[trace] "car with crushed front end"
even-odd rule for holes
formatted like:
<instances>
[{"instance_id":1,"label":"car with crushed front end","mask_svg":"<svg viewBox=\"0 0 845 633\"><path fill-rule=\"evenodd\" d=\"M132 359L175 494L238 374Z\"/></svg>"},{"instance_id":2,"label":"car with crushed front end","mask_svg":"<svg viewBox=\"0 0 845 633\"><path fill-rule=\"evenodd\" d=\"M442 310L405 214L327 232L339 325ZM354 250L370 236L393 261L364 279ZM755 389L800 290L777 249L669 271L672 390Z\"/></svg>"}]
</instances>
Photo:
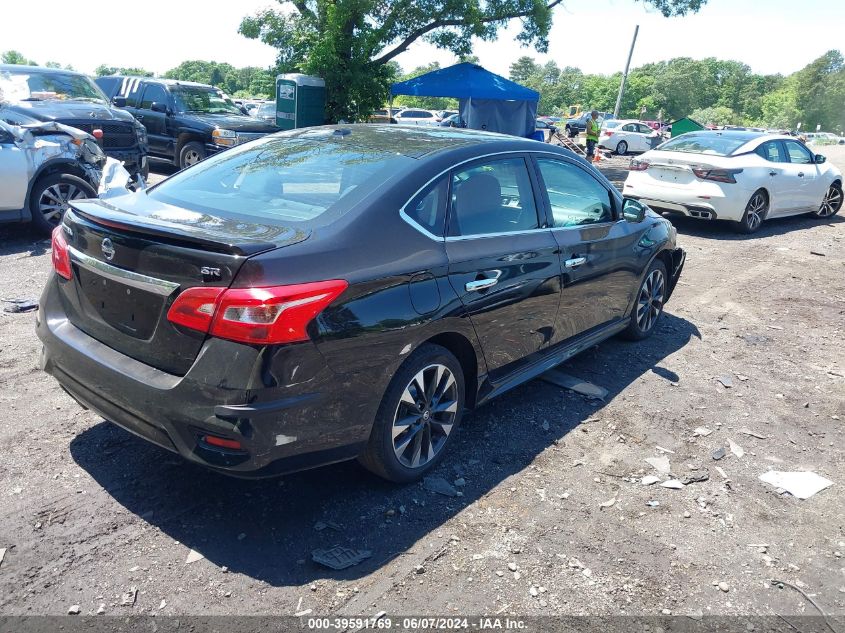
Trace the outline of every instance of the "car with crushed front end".
<instances>
[{"instance_id":1,"label":"car with crushed front end","mask_svg":"<svg viewBox=\"0 0 845 633\"><path fill-rule=\"evenodd\" d=\"M843 181L841 172L822 155L813 152L803 143L794 137L749 130L701 131L684 133L633 159L623 189L625 196L638 199L657 211L705 220L729 220L738 232L748 234L758 231L764 221L774 218L808 214L819 219L828 219L840 211L843 200Z\"/></svg>"},{"instance_id":2,"label":"car with crushed front end","mask_svg":"<svg viewBox=\"0 0 845 633\"><path fill-rule=\"evenodd\" d=\"M60 222L71 201L96 196L106 158L95 138L82 130L54 122L41 123L31 120L27 126L11 125L0 117L0 223L13 222L31 222L35 228L48 235Z\"/></svg>"},{"instance_id":3,"label":"car with crushed front end","mask_svg":"<svg viewBox=\"0 0 845 633\"><path fill-rule=\"evenodd\" d=\"M79 129L96 137L105 154L121 162L138 183L148 175L149 167L147 160L148 142L146 130L132 115L113 106L95 83L88 76L74 71L21 65L0 65L0 119L14 125L27 125L33 122L55 122Z\"/></svg>"},{"instance_id":4,"label":"car with crushed front end","mask_svg":"<svg viewBox=\"0 0 845 633\"><path fill-rule=\"evenodd\" d=\"M567 150L505 135L458 129L373 124L308 128L271 135L210 158L146 190L73 204L53 236L54 270L41 296L36 330L43 343L40 365L83 405L132 432L197 464L242 477L266 476L355 458L375 473L397 482L415 481L440 461L466 410L475 408L616 333L642 340L653 333L685 263L672 224L634 200L625 200L597 170Z\"/></svg>"}]
</instances>

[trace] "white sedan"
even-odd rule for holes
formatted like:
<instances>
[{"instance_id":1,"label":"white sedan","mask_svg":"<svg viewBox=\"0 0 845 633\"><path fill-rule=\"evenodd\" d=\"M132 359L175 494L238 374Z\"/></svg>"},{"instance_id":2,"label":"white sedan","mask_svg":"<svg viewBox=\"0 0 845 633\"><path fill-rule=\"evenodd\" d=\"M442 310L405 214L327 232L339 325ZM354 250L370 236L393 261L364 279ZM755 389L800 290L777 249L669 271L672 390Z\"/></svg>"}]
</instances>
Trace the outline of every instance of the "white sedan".
<instances>
[{"instance_id":1,"label":"white sedan","mask_svg":"<svg viewBox=\"0 0 845 633\"><path fill-rule=\"evenodd\" d=\"M613 120L603 123L598 143L599 147L607 149L620 155L624 155L630 152L645 152L655 147L659 134L646 124L635 120Z\"/></svg>"},{"instance_id":2,"label":"white sedan","mask_svg":"<svg viewBox=\"0 0 845 633\"><path fill-rule=\"evenodd\" d=\"M659 212L676 213L696 218L732 220L740 232L751 233L757 230L765 219L808 213L820 218L830 217L839 211L843 202L842 173L821 155L812 153L804 144L792 137L748 131L697 131L681 135L631 161L630 171L624 185L623 194L627 197L638 199Z\"/></svg>"},{"instance_id":3,"label":"white sedan","mask_svg":"<svg viewBox=\"0 0 845 633\"><path fill-rule=\"evenodd\" d=\"M406 108L394 115L396 122L401 125L430 125L434 126L439 124L442 119L437 112L426 110L411 108Z\"/></svg>"}]
</instances>

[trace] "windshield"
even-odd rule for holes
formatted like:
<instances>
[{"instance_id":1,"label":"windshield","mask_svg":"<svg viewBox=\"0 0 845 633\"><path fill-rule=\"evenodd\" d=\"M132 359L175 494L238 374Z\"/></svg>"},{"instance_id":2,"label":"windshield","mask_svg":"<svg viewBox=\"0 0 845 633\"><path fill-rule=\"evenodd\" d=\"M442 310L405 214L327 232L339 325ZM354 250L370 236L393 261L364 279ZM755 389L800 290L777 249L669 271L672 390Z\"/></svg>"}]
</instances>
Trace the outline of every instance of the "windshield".
<instances>
[{"instance_id":1,"label":"windshield","mask_svg":"<svg viewBox=\"0 0 845 633\"><path fill-rule=\"evenodd\" d=\"M274 116L276 111L276 106L275 102L269 102L261 105L258 110L258 116Z\"/></svg>"},{"instance_id":2,"label":"windshield","mask_svg":"<svg viewBox=\"0 0 845 633\"><path fill-rule=\"evenodd\" d=\"M685 134L668 141L656 148L663 151L704 154L722 156L728 156L751 139L745 138L726 137L716 134L704 136Z\"/></svg>"},{"instance_id":3,"label":"windshield","mask_svg":"<svg viewBox=\"0 0 845 633\"><path fill-rule=\"evenodd\" d=\"M342 139L310 139L283 137L266 137L247 145L219 154L192 168L174 175L149 192L150 198L196 211L229 217L255 220L259 218L275 220L288 224L307 223L338 207L349 208L353 203L380 186L402 165L413 162L411 158L388 151L353 145Z\"/></svg>"},{"instance_id":4,"label":"windshield","mask_svg":"<svg viewBox=\"0 0 845 633\"><path fill-rule=\"evenodd\" d=\"M181 112L192 112L218 114L243 114L241 110L227 97L220 91L212 88L181 86L170 88L175 100L177 110Z\"/></svg>"},{"instance_id":5,"label":"windshield","mask_svg":"<svg viewBox=\"0 0 845 633\"><path fill-rule=\"evenodd\" d=\"M32 72L34 73L0 71L0 102L61 100L66 101L81 101L97 103L107 103L105 96L91 79L86 76L57 72Z\"/></svg>"}]
</instances>

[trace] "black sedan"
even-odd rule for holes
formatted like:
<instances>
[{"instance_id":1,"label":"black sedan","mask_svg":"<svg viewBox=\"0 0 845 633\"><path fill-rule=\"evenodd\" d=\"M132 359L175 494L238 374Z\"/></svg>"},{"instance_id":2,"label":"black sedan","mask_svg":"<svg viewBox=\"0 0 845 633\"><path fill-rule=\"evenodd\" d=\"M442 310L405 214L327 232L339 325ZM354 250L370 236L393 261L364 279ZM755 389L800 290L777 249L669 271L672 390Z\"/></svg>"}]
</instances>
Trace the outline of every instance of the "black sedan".
<instances>
[{"instance_id":1,"label":"black sedan","mask_svg":"<svg viewBox=\"0 0 845 633\"><path fill-rule=\"evenodd\" d=\"M413 481L439 462L466 409L476 407L614 334L642 340L653 332L685 262L671 224L634 200L624 200L602 175L568 150L504 135L443 128L361 125L304 129L272 135L207 159L147 190L99 201L74 202L53 236L53 273L42 295L36 328L44 346L41 364L79 402L126 429L192 461L237 476L265 476L355 458L375 473L394 481Z\"/></svg>"}]
</instances>

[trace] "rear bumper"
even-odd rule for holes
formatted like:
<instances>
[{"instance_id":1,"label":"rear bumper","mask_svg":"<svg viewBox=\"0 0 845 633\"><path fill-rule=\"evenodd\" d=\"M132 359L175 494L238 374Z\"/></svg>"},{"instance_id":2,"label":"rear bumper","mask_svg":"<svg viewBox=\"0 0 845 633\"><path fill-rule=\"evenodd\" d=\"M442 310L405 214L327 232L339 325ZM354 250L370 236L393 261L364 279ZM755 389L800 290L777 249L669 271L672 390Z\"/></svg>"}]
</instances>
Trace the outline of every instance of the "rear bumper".
<instances>
[{"instance_id":1,"label":"rear bumper","mask_svg":"<svg viewBox=\"0 0 845 633\"><path fill-rule=\"evenodd\" d=\"M746 201L745 192L739 188L728 195L716 185L671 187L637 179L632 184L630 175L623 188L623 195L639 200L658 212L682 215L689 217L708 220L720 219L738 221L742 219Z\"/></svg>"},{"instance_id":2,"label":"rear bumper","mask_svg":"<svg viewBox=\"0 0 845 633\"><path fill-rule=\"evenodd\" d=\"M214 339L207 341L186 376L174 376L139 362L112 349L82 332L67 320L61 308L55 281L51 278L42 296L37 321L37 333L43 344L40 366L82 405L131 432L190 461L221 472L242 477L266 477L357 457L366 442L369 427L351 423L340 394L336 394L334 375L311 342L272 350ZM205 434L239 441L245 450L237 451L210 446L201 439ZM292 385L292 373L300 380Z\"/></svg>"}]
</instances>

